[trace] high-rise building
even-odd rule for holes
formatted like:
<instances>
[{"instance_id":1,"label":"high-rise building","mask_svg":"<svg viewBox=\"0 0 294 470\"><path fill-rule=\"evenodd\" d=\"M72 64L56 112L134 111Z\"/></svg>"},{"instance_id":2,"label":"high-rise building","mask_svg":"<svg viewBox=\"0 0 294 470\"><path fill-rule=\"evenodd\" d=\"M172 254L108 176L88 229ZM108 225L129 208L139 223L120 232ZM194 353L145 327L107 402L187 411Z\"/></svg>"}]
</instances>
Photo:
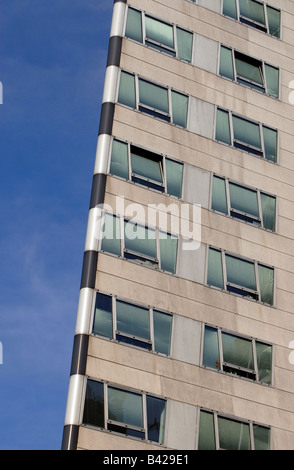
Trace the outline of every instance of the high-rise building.
<instances>
[{"instance_id":1,"label":"high-rise building","mask_svg":"<svg viewBox=\"0 0 294 470\"><path fill-rule=\"evenodd\" d=\"M294 449L294 309L294 196L293 187L294 153L293 125L294 51L294 1L288 0L115 0L114 4L91 198L63 437L63 449L195 450L200 449Z\"/></svg>"}]
</instances>

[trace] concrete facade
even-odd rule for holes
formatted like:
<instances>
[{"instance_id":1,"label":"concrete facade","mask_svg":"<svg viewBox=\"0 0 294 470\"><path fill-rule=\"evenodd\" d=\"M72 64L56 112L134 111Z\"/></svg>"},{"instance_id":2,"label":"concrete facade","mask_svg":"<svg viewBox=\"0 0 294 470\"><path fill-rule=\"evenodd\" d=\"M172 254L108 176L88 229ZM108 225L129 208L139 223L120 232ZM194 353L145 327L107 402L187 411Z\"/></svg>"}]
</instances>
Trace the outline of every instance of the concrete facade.
<instances>
[{"instance_id":1,"label":"concrete facade","mask_svg":"<svg viewBox=\"0 0 294 470\"><path fill-rule=\"evenodd\" d=\"M294 147L293 127L294 109L290 97L290 84L294 77L294 4L292 0L271 0L270 5L281 10L281 37L277 38L222 15L222 0L175 1L161 0L130 0L114 2L109 52L95 165L74 346L63 440L63 449L150 449L198 449L200 410L209 410L215 414L270 428L270 450L289 450L294 448L294 367L289 346L294 339L294 193L293 189ZM184 249L185 239L179 232L176 268L174 274L150 267L101 250L101 214L104 207L110 207L122 218L127 215L130 204L139 204L147 215L149 205L181 208L183 204L201 206L196 250ZM128 390L163 398L166 402L164 438L161 444L89 425L83 422L87 378ZM95 299L98 291L119 299L159 310L173 315L170 355L164 355L92 333ZM203 345L205 324L248 338L272 345L272 383L268 385L223 371L217 371L203 365ZM183 190L181 198L158 192L109 173L113 138L131 144L183 163ZM271 305L207 285L208 255L210 246L252 261L272 267L274 271L274 301ZM276 231L266 230L211 209L212 179L214 174L276 197ZM119 103L118 98L121 71L125 71L188 96L187 127L183 128ZM193 33L193 51L191 64L125 37L125 24L129 6ZM278 134L277 163L215 140L216 112L218 106L276 130ZM220 44L227 46L279 68L280 94L277 99L219 75ZM116 209L117 198L123 199L124 205ZM168 227L172 227L172 214L167 214Z\"/></svg>"}]
</instances>

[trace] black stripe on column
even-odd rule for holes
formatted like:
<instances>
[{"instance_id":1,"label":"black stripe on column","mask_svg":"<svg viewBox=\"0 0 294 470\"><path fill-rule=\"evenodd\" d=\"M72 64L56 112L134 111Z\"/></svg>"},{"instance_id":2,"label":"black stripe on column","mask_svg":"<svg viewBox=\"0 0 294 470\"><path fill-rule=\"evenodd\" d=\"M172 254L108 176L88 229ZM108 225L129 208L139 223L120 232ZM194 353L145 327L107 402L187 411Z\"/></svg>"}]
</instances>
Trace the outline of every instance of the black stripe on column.
<instances>
[{"instance_id":1,"label":"black stripe on column","mask_svg":"<svg viewBox=\"0 0 294 470\"><path fill-rule=\"evenodd\" d=\"M75 425L66 425L65 427L64 425L62 444L61 450L76 450L77 448L78 435L79 431L79 426Z\"/></svg>"},{"instance_id":2,"label":"black stripe on column","mask_svg":"<svg viewBox=\"0 0 294 470\"><path fill-rule=\"evenodd\" d=\"M99 135L102 134L112 135L112 130L114 111L114 103L108 102L106 102L102 104L100 120Z\"/></svg>"},{"instance_id":3,"label":"black stripe on column","mask_svg":"<svg viewBox=\"0 0 294 470\"><path fill-rule=\"evenodd\" d=\"M90 209L94 208L95 207L104 203L105 190L106 184L106 174L100 173L93 175L92 189L91 194L90 205Z\"/></svg>"},{"instance_id":4,"label":"black stripe on column","mask_svg":"<svg viewBox=\"0 0 294 470\"><path fill-rule=\"evenodd\" d=\"M78 374L85 375L87 354L88 348L89 336L84 334L75 335L74 340L72 357L71 370L70 375Z\"/></svg>"},{"instance_id":5,"label":"black stripe on column","mask_svg":"<svg viewBox=\"0 0 294 470\"><path fill-rule=\"evenodd\" d=\"M97 270L98 252L96 251L85 251L84 254L82 273L81 279L81 283L80 287L81 289L86 287L94 289L95 285L96 271Z\"/></svg>"},{"instance_id":6,"label":"black stripe on column","mask_svg":"<svg viewBox=\"0 0 294 470\"><path fill-rule=\"evenodd\" d=\"M122 37L118 36L112 36L109 41L108 55L107 60L107 67L110 66L115 66L119 67L120 63L121 50L122 42Z\"/></svg>"}]
</instances>

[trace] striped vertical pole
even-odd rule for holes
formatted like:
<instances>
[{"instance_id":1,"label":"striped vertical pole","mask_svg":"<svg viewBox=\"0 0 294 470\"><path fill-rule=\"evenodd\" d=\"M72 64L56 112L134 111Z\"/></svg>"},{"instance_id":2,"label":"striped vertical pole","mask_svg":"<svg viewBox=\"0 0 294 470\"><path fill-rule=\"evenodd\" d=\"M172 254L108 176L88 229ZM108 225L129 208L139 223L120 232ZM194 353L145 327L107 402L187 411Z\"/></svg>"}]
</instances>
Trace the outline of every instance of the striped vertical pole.
<instances>
[{"instance_id":1,"label":"striped vertical pole","mask_svg":"<svg viewBox=\"0 0 294 470\"><path fill-rule=\"evenodd\" d=\"M100 234L101 226L96 222L101 221L101 211L104 201L112 132L113 121L116 93L119 77L119 69L126 5L126 0L114 0L111 28L103 94L99 129L90 203L83 262L79 299L73 349L69 384L62 443L62 450L75 450L77 447L79 426L82 418L82 401L86 379L86 365L89 336L91 329L90 325L92 308L95 292L95 285Z\"/></svg>"}]
</instances>

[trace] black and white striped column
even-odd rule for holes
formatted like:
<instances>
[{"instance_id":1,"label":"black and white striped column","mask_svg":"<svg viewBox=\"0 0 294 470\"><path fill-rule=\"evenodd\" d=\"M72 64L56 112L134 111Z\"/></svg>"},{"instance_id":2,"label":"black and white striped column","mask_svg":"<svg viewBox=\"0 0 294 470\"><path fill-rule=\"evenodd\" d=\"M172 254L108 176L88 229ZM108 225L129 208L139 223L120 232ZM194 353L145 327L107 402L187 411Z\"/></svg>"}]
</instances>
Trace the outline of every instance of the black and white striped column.
<instances>
[{"instance_id":1,"label":"black and white striped column","mask_svg":"<svg viewBox=\"0 0 294 470\"><path fill-rule=\"evenodd\" d=\"M91 331L91 315L95 292L95 283L96 275L101 224L101 212L104 200L112 131L116 92L118 84L120 59L126 8L126 0L114 0L113 12L103 95L94 171L86 237L77 316L69 384L62 443L62 450L75 450L77 446L79 425L82 419L82 400L86 382L85 374L89 335Z\"/></svg>"}]
</instances>

